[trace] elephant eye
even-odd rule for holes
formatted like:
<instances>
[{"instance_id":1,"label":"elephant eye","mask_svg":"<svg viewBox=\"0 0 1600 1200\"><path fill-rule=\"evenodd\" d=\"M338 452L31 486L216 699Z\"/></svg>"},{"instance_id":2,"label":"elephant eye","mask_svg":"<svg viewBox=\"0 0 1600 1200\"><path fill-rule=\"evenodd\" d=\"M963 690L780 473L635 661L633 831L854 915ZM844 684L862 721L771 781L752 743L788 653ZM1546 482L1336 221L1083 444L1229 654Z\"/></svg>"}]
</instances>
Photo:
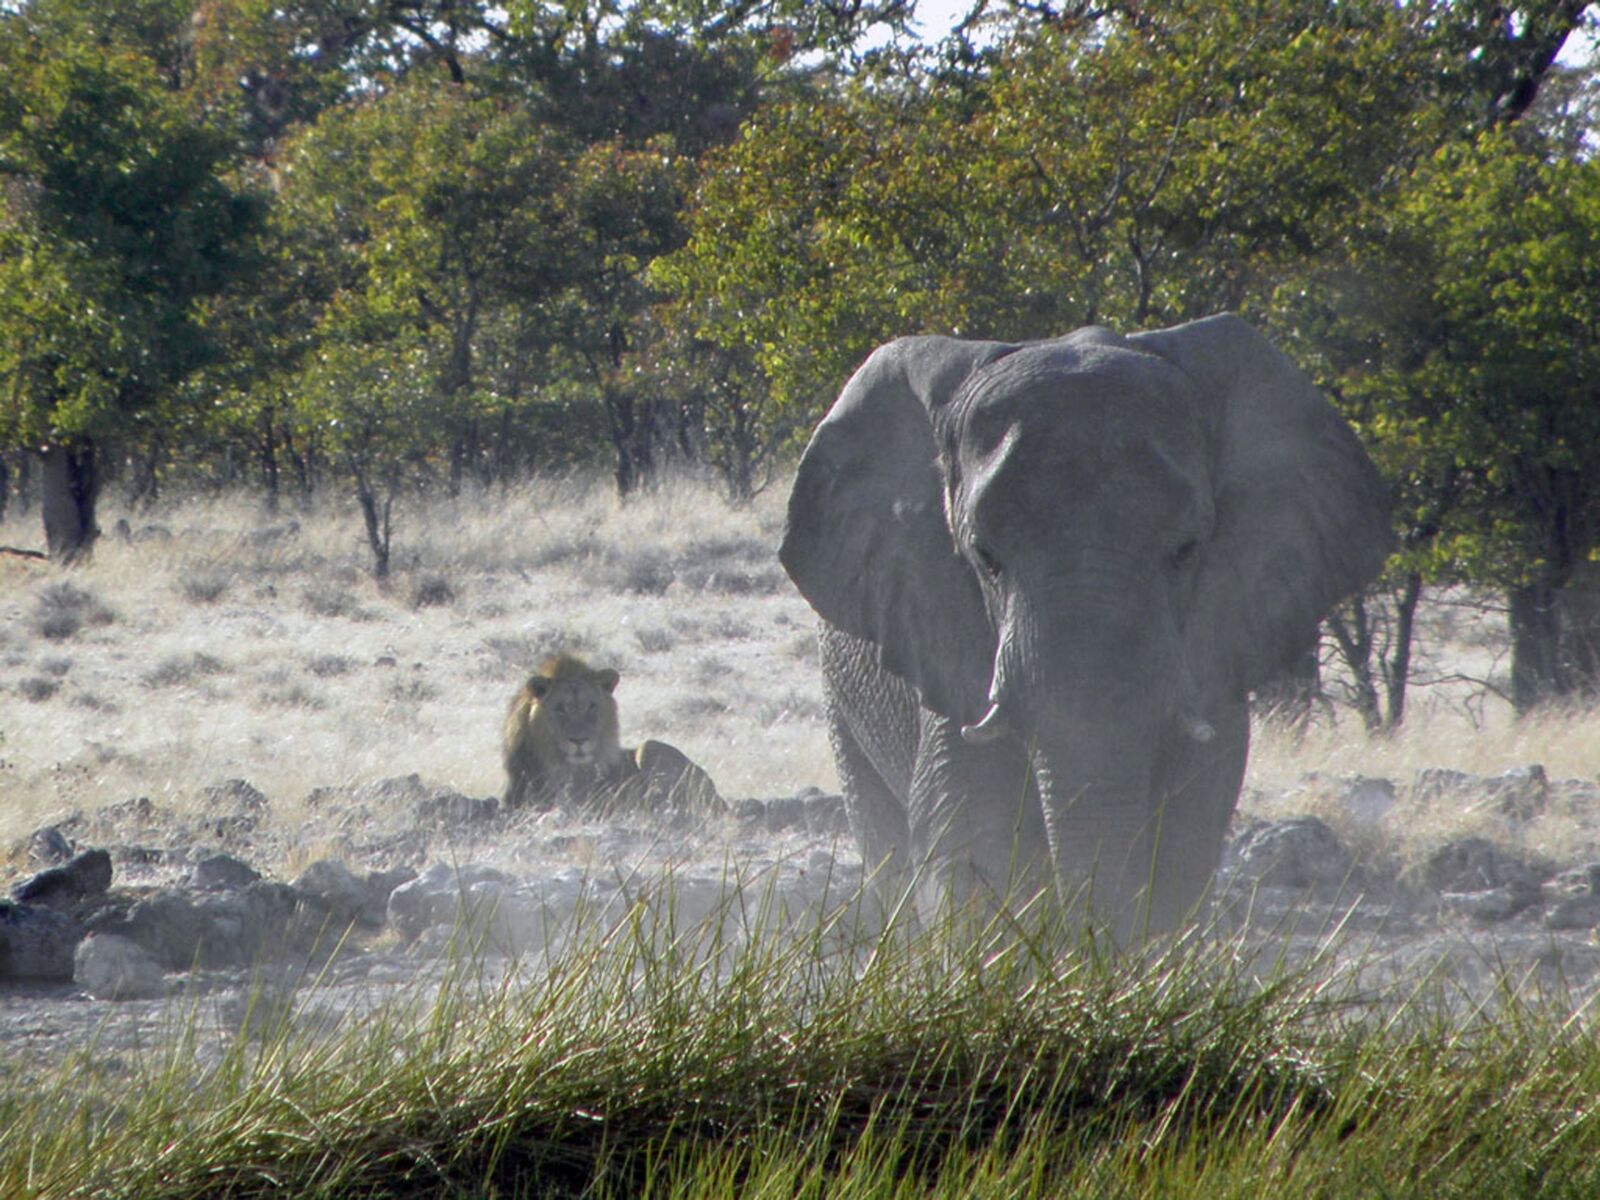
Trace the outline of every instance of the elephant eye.
<instances>
[{"instance_id":1,"label":"elephant eye","mask_svg":"<svg viewBox=\"0 0 1600 1200\"><path fill-rule=\"evenodd\" d=\"M988 550L980 544L973 542L972 549L973 557L986 575L993 579L999 578L1002 569L1000 564Z\"/></svg>"},{"instance_id":2,"label":"elephant eye","mask_svg":"<svg viewBox=\"0 0 1600 1200\"><path fill-rule=\"evenodd\" d=\"M1169 557L1169 563L1175 569L1181 569L1192 564L1197 556L1199 548L1199 540L1191 539L1178 547Z\"/></svg>"}]
</instances>

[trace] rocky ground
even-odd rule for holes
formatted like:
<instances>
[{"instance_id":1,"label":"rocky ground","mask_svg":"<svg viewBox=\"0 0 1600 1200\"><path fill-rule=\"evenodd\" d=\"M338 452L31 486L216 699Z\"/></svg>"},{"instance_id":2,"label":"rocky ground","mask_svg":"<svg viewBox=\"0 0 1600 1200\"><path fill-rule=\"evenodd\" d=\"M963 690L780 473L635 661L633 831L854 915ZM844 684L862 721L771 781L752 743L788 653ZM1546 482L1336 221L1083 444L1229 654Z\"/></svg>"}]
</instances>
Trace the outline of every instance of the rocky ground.
<instances>
[{"instance_id":1,"label":"rocky ground","mask_svg":"<svg viewBox=\"0 0 1600 1200\"><path fill-rule=\"evenodd\" d=\"M492 978L512 966L533 972L572 939L611 926L636 905L680 930L717 924L746 931L761 919L800 919L858 891L860 863L846 851L841 800L814 790L780 800L735 802L726 816L709 819L670 812L587 820L556 811L503 813L494 798L472 798L407 775L357 787L320 789L305 805L315 815L287 830L272 819L272 801L245 780L220 781L180 815L142 797L92 813L67 813L12 846L4 857L10 900L0 900L0 1056L13 1070L93 1045L99 1058L149 1044L161 1030L196 1017L218 1038L260 1021L277 1000L299 990L296 1012L346 1012L386 1000L424 1000L445 972L466 958ZM327 846L330 854L292 869L299 852L285 844ZM285 863L277 877L256 867Z\"/></svg>"},{"instance_id":2,"label":"rocky ground","mask_svg":"<svg viewBox=\"0 0 1600 1200\"><path fill-rule=\"evenodd\" d=\"M736 941L769 921L810 922L856 893L861 875L838 798L812 789L784 799L735 801L728 816L705 820L667 811L591 821L555 811L503 813L494 799L473 798L411 776L314 793L291 831L273 820L274 802L245 780L221 781L175 812L141 797L94 812L68 812L11 846L4 859L10 899L0 905L0 1060L12 1073L92 1048L95 1064L113 1064L175 1029L200 1030L199 1053L290 1012L298 1023L329 1021L384 1001L426 1001L450 966L466 957L490 977L536 971L573 938L609 928L630 910ZM1519 993L1575 1007L1600 985L1600 863L1551 861L1475 835L1445 842L1419 863L1397 866L1353 852L1361 828L1404 820L1408 807L1439 801L1484 809L1509 826L1564 808L1600 809L1600 786L1526 767L1495 777L1426 770L1404 785L1374 778L1307 779L1323 814L1240 819L1225 857L1212 924L1267 952L1300 960L1332 943L1367 996L1407 995L1433 977L1463 1006ZM326 847L326 855L295 864L305 845Z\"/></svg>"},{"instance_id":3,"label":"rocky ground","mask_svg":"<svg viewBox=\"0 0 1600 1200\"><path fill-rule=\"evenodd\" d=\"M412 507L401 513L402 565L385 585L370 578L355 517L331 505L267 521L251 496L176 499L164 512L129 512L127 536L104 538L92 563L64 576L33 560L0 561L0 1077L75 1054L89 1067L149 1049L173 1029L197 1038L203 1055L280 1016L312 1027L390 1000L424 1002L464 957L487 976L537 971L572 935L645 910L738 939L760 919L804 921L855 892L861 872L835 796L785 793L803 780L833 788L811 614L772 555L783 518L783 488L740 510L689 486L620 504L607 487L571 481ZM1443 594L1424 601L1406 726L1380 739L1332 710L1303 727L1260 723L1212 924L1271 955L1304 958L1336 933L1352 978L1374 998L1404 994L1437 976L1463 1005L1514 988L1568 1005L1587 1001L1600 979L1593 931L1600 919L1600 744L1585 713L1516 719L1501 701L1508 643L1502 614L1481 596ZM507 701L545 655L562 648L619 670L624 740L668 739L709 770L726 796L759 796L708 822L662 812L586 820L558 813L499 812L500 730ZM22 545L39 535L36 512L0 521L0 541Z\"/></svg>"}]
</instances>

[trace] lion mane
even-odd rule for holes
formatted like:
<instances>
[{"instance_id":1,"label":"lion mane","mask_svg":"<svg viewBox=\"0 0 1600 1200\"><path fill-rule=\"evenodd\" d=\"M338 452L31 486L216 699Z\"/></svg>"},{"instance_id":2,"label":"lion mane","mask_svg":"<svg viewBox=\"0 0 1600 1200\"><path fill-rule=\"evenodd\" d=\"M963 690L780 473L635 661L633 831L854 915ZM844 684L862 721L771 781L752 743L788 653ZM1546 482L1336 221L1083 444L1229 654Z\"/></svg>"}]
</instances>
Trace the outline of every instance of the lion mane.
<instances>
[{"instance_id":1,"label":"lion mane","mask_svg":"<svg viewBox=\"0 0 1600 1200\"><path fill-rule=\"evenodd\" d=\"M708 774L671 744L649 739L636 748L621 747L618 705L613 694L621 676L612 668L593 668L571 654L561 653L548 657L518 690L508 709L503 731L503 755L507 777L506 808L529 805L574 807L585 810L608 810L621 806L674 806L713 814L727 809Z\"/></svg>"}]
</instances>

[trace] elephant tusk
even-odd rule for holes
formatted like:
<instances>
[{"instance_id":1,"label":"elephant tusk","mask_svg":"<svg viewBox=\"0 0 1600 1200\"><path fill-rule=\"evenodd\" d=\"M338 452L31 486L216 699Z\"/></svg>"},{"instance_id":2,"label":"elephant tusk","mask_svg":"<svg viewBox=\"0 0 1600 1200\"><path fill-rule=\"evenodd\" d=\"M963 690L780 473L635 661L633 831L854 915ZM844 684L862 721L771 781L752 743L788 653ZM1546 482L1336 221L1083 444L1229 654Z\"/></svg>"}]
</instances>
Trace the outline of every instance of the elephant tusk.
<instances>
[{"instance_id":1,"label":"elephant tusk","mask_svg":"<svg viewBox=\"0 0 1600 1200\"><path fill-rule=\"evenodd\" d=\"M1010 729L1000 712L998 704L991 703L990 707L978 723L962 726L961 735L964 741L973 745L987 744L1005 735Z\"/></svg>"},{"instance_id":2,"label":"elephant tusk","mask_svg":"<svg viewBox=\"0 0 1600 1200\"><path fill-rule=\"evenodd\" d=\"M1216 732L1213 726L1201 718L1194 716L1180 718L1180 726L1185 734L1196 743L1204 744L1209 742L1215 738Z\"/></svg>"}]
</instances>

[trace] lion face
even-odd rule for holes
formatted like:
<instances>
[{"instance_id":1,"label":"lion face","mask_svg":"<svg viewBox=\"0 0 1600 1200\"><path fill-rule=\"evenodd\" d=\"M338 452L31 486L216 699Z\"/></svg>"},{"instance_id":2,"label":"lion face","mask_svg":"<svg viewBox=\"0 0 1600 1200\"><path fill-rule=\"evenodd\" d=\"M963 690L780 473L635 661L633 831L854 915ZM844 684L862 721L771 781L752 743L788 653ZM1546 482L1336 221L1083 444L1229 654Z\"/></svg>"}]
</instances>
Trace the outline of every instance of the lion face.
<instances>
[{"instance_id":1,"label":"lion face","mask_svg":"<svg viewBox=\"0 0 1600 1200\"><path fill-rule=\"evenodd\" d=\"M617 703L612 694L620 679L617 670L595 669L568 653L550 656L517 692L508 710L504 727L503 753L508 780L507 805L512 807L532 801L551 802L570 789L585 790L614 783L626 770L620 748Z\"/></svg>"},{"instance_id":2,"label":"lion face","mask_svg":"<svg viewBox=\"0 0 1600 1200\"><path fill-rule=\"evenodd\" d=\"M576 677L535 676L529 684L557 753L570 766L593 766L606 751L608 738L614 745L616 737L616 704L611 694L618 682L618 672L604 668Z\"/></svg>"}]
</instances>

